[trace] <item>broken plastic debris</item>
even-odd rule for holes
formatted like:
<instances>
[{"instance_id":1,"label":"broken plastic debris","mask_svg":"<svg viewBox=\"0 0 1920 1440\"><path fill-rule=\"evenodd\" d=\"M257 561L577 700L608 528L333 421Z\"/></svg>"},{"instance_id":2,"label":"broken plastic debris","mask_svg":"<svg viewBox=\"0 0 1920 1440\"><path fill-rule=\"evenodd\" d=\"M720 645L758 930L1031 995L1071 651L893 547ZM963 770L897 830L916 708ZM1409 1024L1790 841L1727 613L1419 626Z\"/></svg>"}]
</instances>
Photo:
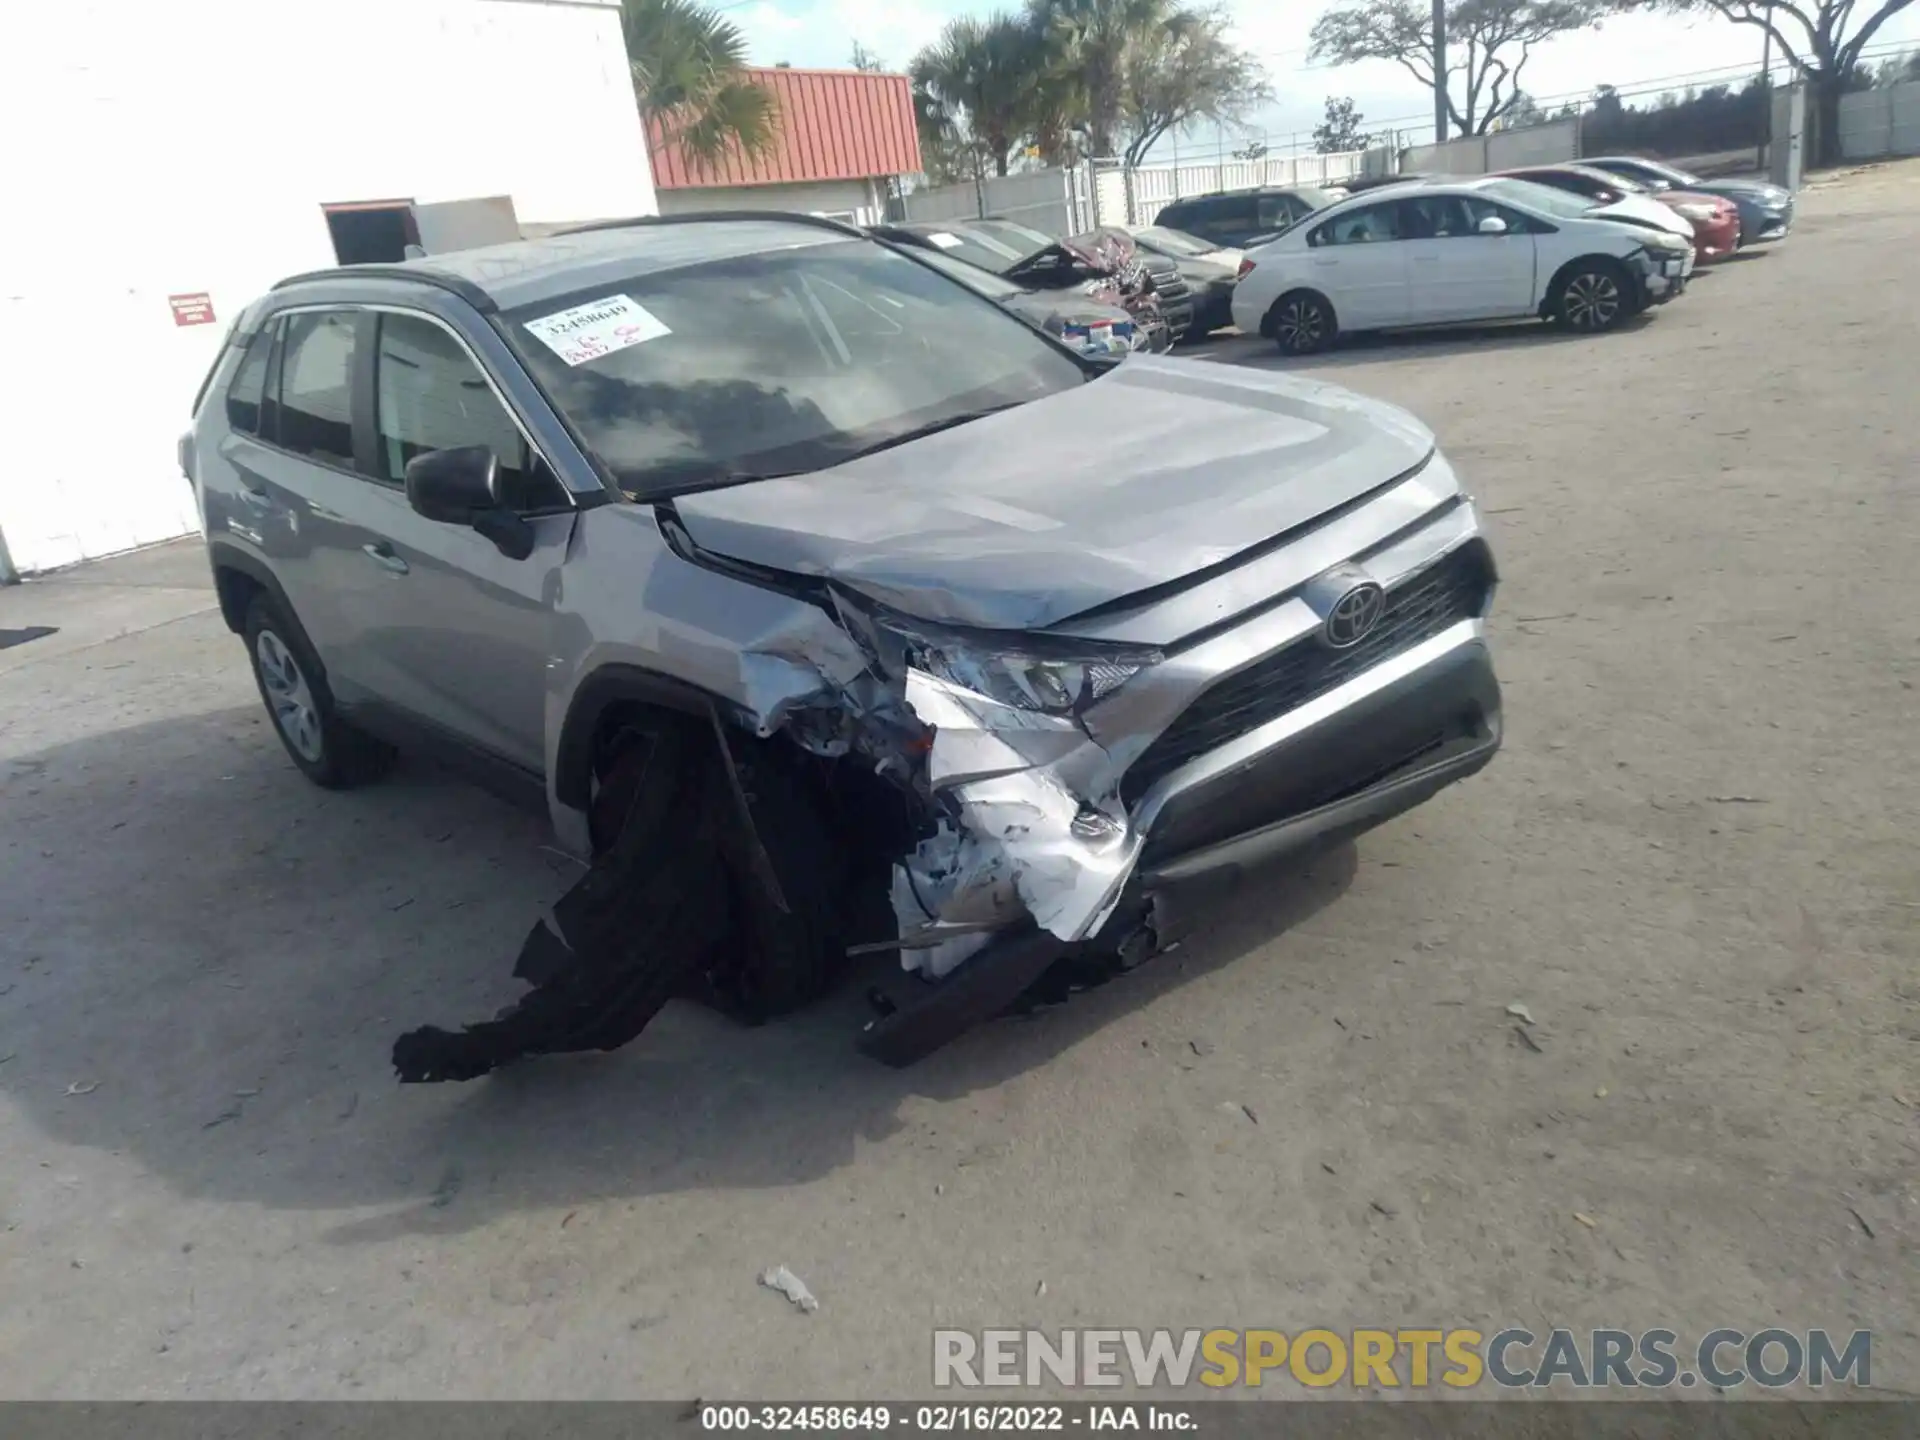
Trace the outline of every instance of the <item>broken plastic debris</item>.
<instances>
[{"instance_id":1,"label":"broken plastic debris","mask_svg":"<svg viewBox=\"0 0 1920 1440\"><path fill-rule=\"evenodd\" d=\"M1585 1228L1595 1228L1597 1223L1593 1217L1582 1212L1575 1211L1572 1217Z\"/></svg>"},{"instance_id":2,"label":"broken plastic debris","mask_svg":"<svg viewBox=\"0 0 1920 1440\"><path fill-rule=\"evenodd\" d=\"M807 1313L813 1313L819 1308L817 1300L803 1281L783 1264L764 1271L759 1278L760 1285L783 1293L797 1308Z\"/></svg>"},{"instance_id":3,"label":"broken plastic debris","mask_svg":"<svg viewBox=\"0 0 1920 1440\"><path fill-rule=\"evenodd\" d=\"M69 1084L64 1093L68 1097L89 1095L100 1088L98 1082L75 1082Z\"/></svg>"},{"instance_id":4,"label":"broken plastic debris","mask_svg":"<svg viewBox=\"0 0 1920 1440\"><path fill-rule=\"evenodd\" d=\"M1506 1014L1520 1020L1527 1025L1534 1025L1535 1021L1527 1006L1520 1002L1514 1002L1506 1006Z\"/></svg>"}]
</instances>

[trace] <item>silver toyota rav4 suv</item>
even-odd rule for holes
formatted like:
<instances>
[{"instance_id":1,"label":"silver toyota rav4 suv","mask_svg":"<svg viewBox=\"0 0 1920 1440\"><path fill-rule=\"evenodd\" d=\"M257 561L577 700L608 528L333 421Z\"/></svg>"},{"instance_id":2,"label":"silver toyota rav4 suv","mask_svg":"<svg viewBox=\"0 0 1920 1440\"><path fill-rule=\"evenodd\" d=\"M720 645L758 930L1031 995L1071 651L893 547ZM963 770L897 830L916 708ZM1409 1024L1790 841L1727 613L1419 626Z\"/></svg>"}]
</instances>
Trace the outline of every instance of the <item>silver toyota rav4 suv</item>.
<instances>
[{"instance_id":1,"label":"silver toyota rav4 suv","mask_svg":"<svg viewBox=\"0 0 1920 1440\"><path fill-rule=\"evenodd\" d=\"M219 597L293 763L324 787L373 778L400 745L422 748L546 809L586 875L530 932L516 970L533 988L515 1008L459 1031L420 1029L394 1047L403 1080L466 1078L523 1055L624 1044L675 994L700 993L750 1017L778 1012L821 992L853 952L896 952L860 1044L891 1064L914 1060L970 1023L1057 986L1120 971L1173 942L1199 883L1366 829L1485 766L1501 741L1500 699L1483 628L1496 574L1475 508L1426 429L1403 411L1336 387L1262 371L1148 355L1106 364L1066 348L905 251L830 221L797 216L720 214L608 224L502 247L292 277L244 312L200 394L180 458L198 496Z\"/></svg>"}]
</instances>

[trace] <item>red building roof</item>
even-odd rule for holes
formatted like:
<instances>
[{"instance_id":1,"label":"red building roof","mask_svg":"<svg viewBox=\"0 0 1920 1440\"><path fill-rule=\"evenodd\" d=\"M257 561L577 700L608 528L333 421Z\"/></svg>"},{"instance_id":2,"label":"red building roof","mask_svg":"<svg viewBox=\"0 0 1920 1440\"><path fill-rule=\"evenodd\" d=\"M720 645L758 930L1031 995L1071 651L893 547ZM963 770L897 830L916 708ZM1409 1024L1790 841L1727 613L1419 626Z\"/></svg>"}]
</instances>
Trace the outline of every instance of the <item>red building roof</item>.
<instances>
[{"instance_id":1,"label":"red building roof","mask_svg":"<svg viewBox=\"0 0 1920 1440\"><path fill-rule=\"evenodd\" d=\"M766 156L753 160L733 152L713 167L692 159L666 138L658 121L649 120L648 136L655 186L662 190L858 179L919 172L922 164L908 77L903 75L768 67L748 69L747 77L773 92L779 105L779 130L773 146Z\"/></svg>"}]
</instances>

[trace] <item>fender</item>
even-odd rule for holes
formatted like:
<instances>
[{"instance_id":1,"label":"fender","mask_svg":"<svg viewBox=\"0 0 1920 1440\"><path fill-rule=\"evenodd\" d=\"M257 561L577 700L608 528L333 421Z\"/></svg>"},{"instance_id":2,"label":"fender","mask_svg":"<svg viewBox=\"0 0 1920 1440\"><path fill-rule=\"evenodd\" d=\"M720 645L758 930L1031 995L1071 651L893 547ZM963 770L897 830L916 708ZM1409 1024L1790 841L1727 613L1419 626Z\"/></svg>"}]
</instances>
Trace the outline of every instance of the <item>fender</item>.
<instances>
[{"instance_id":1,"label":"fender","mask_svg":"<svg viewBox=\"0 0 1920 1440\"><path fill-rule=\"evenodd\" d=\"M616 663L596 669L575 692L557 746L553 782L554 796L562 803L582 812L590 805L594 738L600 723L610 707L623 703L639 703L700 721L709 728L726 769L735 809L747 841L747 853L757 878L778 910L790 912L757 826L740 775L742 764L749 763L736 747L751 739L732 730L723 717L723 701L696 686L638 666Z\"/></svg>"},{"instance_id":2,"label":"fender","mask_svg":"<svg viewBox=\"0 0 1920 1440\"><path fill-rule=\"evenodd\" d=\"M236 634L243 633L245 625L245 606L240 595L221 576L223 569L243 575L269 593L289 621L298 628L300 621L280 582L268 565L246 549L217 535L208 535L206 543L222 615L229 629ZM303 629L301 639L307 642L308 651L318 657Z\"/></svg>"}]
</instances>

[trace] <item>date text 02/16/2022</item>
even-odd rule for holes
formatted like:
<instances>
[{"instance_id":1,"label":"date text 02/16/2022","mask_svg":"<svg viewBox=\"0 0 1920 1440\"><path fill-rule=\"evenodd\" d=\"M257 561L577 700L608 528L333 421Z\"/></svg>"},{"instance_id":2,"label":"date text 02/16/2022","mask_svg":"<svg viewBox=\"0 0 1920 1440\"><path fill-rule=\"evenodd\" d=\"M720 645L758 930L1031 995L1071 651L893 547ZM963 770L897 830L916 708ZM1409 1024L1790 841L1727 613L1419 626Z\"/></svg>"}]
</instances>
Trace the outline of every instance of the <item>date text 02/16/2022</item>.
<instances>
[{"instance_id":1,"label":"date text 02/16/2022","mask_svg":"<svg viewBox=\"0 0 1920 1440\"><path fill-rule=\"evenodd\" d=\"M1189 1432L1199 1428L1190 1408L1140 1402L1103 1404L988 1404L704 1405L698 1412L703 1432L813 1432L850 1433L898 1431L907 1434L1058 1432L1067 1430Z\"/></svg>"}]
</instances>

